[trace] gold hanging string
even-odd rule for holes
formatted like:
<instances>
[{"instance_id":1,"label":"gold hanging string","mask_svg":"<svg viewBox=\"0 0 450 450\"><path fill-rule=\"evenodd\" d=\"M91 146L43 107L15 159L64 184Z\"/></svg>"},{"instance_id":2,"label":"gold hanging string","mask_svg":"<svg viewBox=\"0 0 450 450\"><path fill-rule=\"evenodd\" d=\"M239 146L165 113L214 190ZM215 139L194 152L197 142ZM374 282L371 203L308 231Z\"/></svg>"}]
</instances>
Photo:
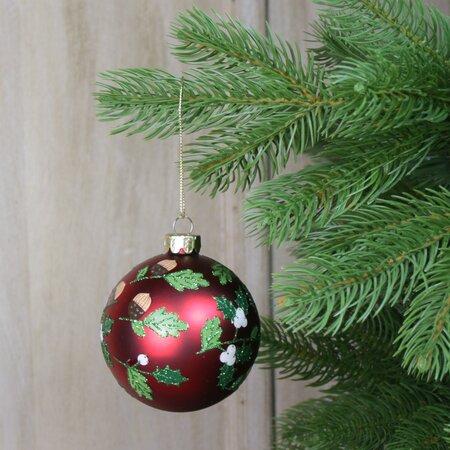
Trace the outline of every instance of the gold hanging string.
<instances>
[{"instance_id":1,"label":"gold hanging string","mask_svg":"<svg viewBox=\"0 0 450 450\"><path fill-rule=\"evenodd\" d=\"M182 101L183 95L184 77L181 75L180 84L178 110L179 145L179 158L178 162L179 176L179 213L177 217L174 222L173 227L174 232L176 232L176 225L178 221L184 219L189 221L190 225L190 229L189 233L193 232L193 223L191 219L186 215L185 204L184 174L184 163L183 140L183 134L182 111Z\"/></svg>"},{"instance_id":2,"label":"gold hanging string","mask_svg":"<svg viewBox=\"0 0 450 450\"><path fill-rule=\"evenodd\" d=\"M185 209L185 199L184 182L184 178L183 141L182 114L182 105L183 89L184 79L182 75L180 85L179 97L178 114L179 136L179 213L178 217L183 220L186 216Z\"/></svg>"}]
</instances>

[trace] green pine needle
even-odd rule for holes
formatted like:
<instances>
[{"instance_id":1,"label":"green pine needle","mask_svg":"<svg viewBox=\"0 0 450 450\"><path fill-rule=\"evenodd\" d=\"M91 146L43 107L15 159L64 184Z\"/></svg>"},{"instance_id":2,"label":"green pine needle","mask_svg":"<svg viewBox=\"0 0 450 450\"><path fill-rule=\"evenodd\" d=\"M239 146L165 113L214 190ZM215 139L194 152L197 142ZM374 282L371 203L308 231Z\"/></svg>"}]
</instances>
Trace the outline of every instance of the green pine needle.
<instances>
[{"instance_id":1,"label":"green pine needle","mask_svg":"<svg viewBox=\"0 0 450 450\"><path fill-rule=\"evenodd\" d=\"M413 298L409 307L405 313L405 319L397 340L399 347L398 354L403 354L403 365L409 372L425 376L429 379L441 380L445 377L450 377L450 248L446 248L441 254L435 265L427 270L420 284L416 289L417 295Z\"/></svg>"},{"instance_id":2,"label":"green pine needle","mask_svg":"<svg viewBox=\"0 0 450 450\"><path fill-rule=\"evenodd\" d=\"M320 239L323 243L322 247L311 241L304 247L305 256L285 268L284 273L275 276L275 290L283 299L280 310L283 322L295 330L304 329L310 333L317 332L335 333L339 330L344 330L354 323L364 321L371 315L376 314L384 308L410 299L413 291L423 279L450 243L450 213L444 210L450 201L450 192L443 189L437 192L429 192L421 198L409 197L381 201L352 214L348 217L342 216L342 231L324 231L330 236L329 240L322 235Z\"/></svg>"}]
</instances>

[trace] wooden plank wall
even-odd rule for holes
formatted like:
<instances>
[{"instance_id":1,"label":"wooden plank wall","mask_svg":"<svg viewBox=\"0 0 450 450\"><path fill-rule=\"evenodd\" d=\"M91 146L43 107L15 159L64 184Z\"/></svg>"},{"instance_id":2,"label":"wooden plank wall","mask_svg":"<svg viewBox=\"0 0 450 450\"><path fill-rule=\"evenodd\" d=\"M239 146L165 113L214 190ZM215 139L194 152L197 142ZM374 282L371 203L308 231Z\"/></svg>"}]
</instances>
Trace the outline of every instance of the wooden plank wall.
<instances>
[{"instance_id":1,"label":"wooden plank wall","mask_svg":"<svg viewBox=\"0 0 450 450\"><path fill-rule=\"evenodd\" d=\"M161 252L161 242L177 212L176 140L143 142L142 138L109 137L109 127L96 121L93 97L94 82L99 71L123 67L163 67L177 73L183 69L169 54L167 40L170 24L181 11L195 4L188 0L59 0L0 0L0 75L2 158L0 169L0 277L2 288L0 308L0 399L0 448L6 450L110 450L133 449L170 450L181 448L196 450L237 450L270 449L271 415L306 395L299 383L273 383L271 372L256 368L241 389L227 400L206 410L189 414L172 414L154 410L130 398L119 388L103 362L98 339L99 316L112 285L137 262ZM270 314L269 284L271 267L276 270L286 258L282 252L275 255L246 238L239 217L243 195L230 192L213 200L188 192L188 209L204 242L204 253L221 261L240 274L253 293L262 314ZM197 0L195 6L239 17L246 23L262 31L266 18L283 37L301 41L315 10L307 0ZM438 3L448 9L446 0Z\"/></svg>"}]
</instances>

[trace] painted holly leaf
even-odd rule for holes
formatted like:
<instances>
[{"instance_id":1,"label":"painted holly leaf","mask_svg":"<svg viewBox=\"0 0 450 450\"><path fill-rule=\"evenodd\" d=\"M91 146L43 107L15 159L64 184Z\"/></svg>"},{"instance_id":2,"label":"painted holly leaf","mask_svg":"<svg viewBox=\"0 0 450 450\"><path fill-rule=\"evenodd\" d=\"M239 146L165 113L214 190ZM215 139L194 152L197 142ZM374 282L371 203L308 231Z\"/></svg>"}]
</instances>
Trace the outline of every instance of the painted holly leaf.
<instances>
[{"instance_id":1,"label":"painted holly leaf","mask_svg":"<svg viewBox=\"0 0 450 450\"><path fill-rule=\"evenodd\" d=\"M242 346L236 348L236 360L239 364L240 363L246 362L251 360L253 352L251 346L247 344L243 344Z\"/></svg>"},{"instance_id":2,"label":"painted holly leaf","mask_svg":"<svg viewBox=\"0 0 450 450\"><path fill-rule=\"evenodd\" d=\"M233 276L233 274L231 270L219 263L217 263L212 266L212 271L213 275L220 279L219 280L220 284L225 285L232 282Z\"/></svg>"},{"instance_id":3,"label":"painted holly leaf","mask_svg":"<svg viewBox=\"0 0 450 450\"><path fill-rule=\"evenodd\" d=\"M244 312L246 316L248 314L249 302L249 294L247 290L241 286L240 286L236 292L236 302L239 308L240 307Z\"/></svg>"},{"instance_id":4,"label":"painted holly leaf","mask_svg":"<svg viewBox=\"0 0 450 450\"><path fill-rule=\"evenodd\" d=\"M224 364L221 368L219 373L218 382L218 386L222 388L223 389L230 389L230 384L231 384L233 380L233 376L235 371L234 366L230 366L226 364Z\"/></svg>"},{"instance_id":5,"label":"painted holly leaf","mask_svg":"<svg viewBox=\"0 0 450 450\"><path fill-rule=\"evenodd\" d=\"M107 347L107 343L104 341L102 341L101 344L102 351L106 364L110 367L112 367L113 363L112 364L111 356L109 352Z\"/></svg>"},{"instance_id":6,"label":"painted holly leaf","mask_svg":"<svg viewBox=\"0 0 450 450\"><path fill-rule=\"evenodd\" d=\"M241 385L245 378L245 375L242 375L236 379L231 385L229 388L229 389L234 391L235 390Z\"/></svg>"},{"instance_id":7,"label":"painted holly leaf","mask_svg":"<svg viewBox=\"0 0 450 450\"><path fill-rule=\"evenodd\" d=\"M201 331L201 350L197 353L202 353L212 349L219 348L221 345L220 338L222 334L222 330L220 326L220 320L217 316L212 319L207 319L207 320Z\"/></svg>"},{"instance_id":8,"label":"painted holly leaf","mask_svg":"<svg viewBox=\"0 0 450 450\"><path fill-rule=\"evenodd\" d=\"M217 310L221 311L223 314L224 318L229 320L233 320L236 315L236 308L225 296L222 296L218 297L214 297L217 303Z\"/></svg>"},{"instance_id":9,"label":"painted holly leaf","mask_svg":"<svg viewBox=\"0 0 450 450\"><path fill-rule=\"evenodd\" d=\"M149 266L147 266L139 270L134 281L139 281L143 280L146 276L147 273L149 269Z\"/></svg>"},{"instance_id":10,"label":"painted holly leaf","mask_svg":"<svg viewBox=\"0 0 450 450\"><path fill-rule=\"evenodd\" d=\"M165 307L162 307L154 311L143 320L143 324L151 329L155 332L160 336L164 338L170 336L174 337L178 337L180 331L185 331L189 328L189 324L179 319L179 314L171 312L167 312Z\"/></svg>"},{"instance_id":11,"label":"painted holly leaf","mask_svg":"<svg viewBox=\"0 0 450 450\"><path fill-rule=\"evenodd\" d=\"M259 328L258 326L254 326L251 333L250 338L252 340L257 340L259 336L260 332Z\"/></svg>"},{"instance_id":12,"label":"painted holly leaf","mask_svg":"<svg viewBox=\"0 0 450 450\"><path fill-rule=\"evenodd\" d=\"M132 320L131 323L132 328L136 335L137 335L140 337L144 337L146 333L143 322L138 320Z\"/></svg>"},{"instance_id":13,"label":"painted holly leaf","mask_svg":"<svg viewBox=\"0 0 450 450\"><path fill-rule=\"evenodd\" d=\"M102 332L103 336L104 336L108 335L111 331L112 327L114 323L114 320L109 317L108 315L104 315L103 317L102 324Z\"/></svg>"},{"instance_id":14,"label":"painted holly leaf","mask_svg":"<svg viewBox=\"0 0 450 450\"><path fill-rule=\"evenodd\" d=\"M169 385L174 385L178 386L182 383L189 380L181 374L180 369L171 369L168 364L165 368L161 368L157 367L155 371L151 374L159 383L163 383Z\"/></svg>"},{"instance_id":15,"label":"painted holly leaf","mask_svg":"<svg viewBox=\"0 0 450 450\"><path fill-rule=\"evenodd\" d=\"M190 269L182 270L162 276L170 285L178 291L183 292L185 289L196 290L200 287L209 287L209 282L203 278L203 274L201 273L194 272Z\"/></svg>"},{"instance_id":16,"label":"painted holly leaf","mask_svg":"<svg viewBox=\"0 0 450 450\"><path fill-rule=\"evenodd\" d=\"M128 367L127 370L128 380L131 387L136 393L139 396L145 398L149 400L153 400L151 388L148 386L146 377L142 374L134 367Z\"/></svg>"}]
</instances>

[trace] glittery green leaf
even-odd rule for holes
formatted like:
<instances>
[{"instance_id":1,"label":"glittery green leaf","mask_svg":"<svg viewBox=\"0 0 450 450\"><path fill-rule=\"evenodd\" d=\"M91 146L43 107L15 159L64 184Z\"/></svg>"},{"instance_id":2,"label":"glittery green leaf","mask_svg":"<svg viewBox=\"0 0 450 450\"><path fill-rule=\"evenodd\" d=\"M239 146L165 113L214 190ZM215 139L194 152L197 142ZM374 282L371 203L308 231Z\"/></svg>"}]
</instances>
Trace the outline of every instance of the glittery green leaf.
<instances>
[{"instance_id":1,"label":"glittery green leaf","mask_svg":"<svg viewBox=\"0 0 450 450\"><path fill-rule=\"evenodd\" d=\"M112 327L115 321L108 316L106 315L103 316L102 325L102 332L103 336L104 336L108 335L111 331Z\"/></svg>"},{"instance_id":2,"label":"glittery green leaf","mask_svg":"<svg viewBox=\"0 0 450 450\"><path fill-rule=\"evenodd\" d=\"M220 326L220 320L217 316L212 319L207 319L207 320L201 331L201 350L197 353L202 353L212 349L219 348L221 345L220 338L222 334L222 330Z\"/></svg>"},{"instance_id":3,"label":"glittery green leaf","mask_svg":"<svg viewBox=\"0 0 450 450\"><path fill-rule=\"evenodd\" d=\"M165 307L161 307L153 312L149 315L143 320L143 324L151 329L155 332L160 336L164 338L170 336L174 337L178 337L180 331L185 331L189 328L189 324L179 319L179 315L175 313L171 312L167 312Z\"/></svg>"},{"instance_id":4,"label":"glittery green leaf","mask_svg":"<svg viewBox=\"0 0 450 450\"><path fill-rule=\"evenodd\" d=\"M218 297L214 297L217 303L217 310L221 311L223 314L224 318L229 320L233 320L236 315L236 308L225 296L222 296Z\"/></svg>"},{"instance_id":5,"label":"glittery green leaf","mask_svg":"<svg viewBox=\"0 0 450 450\"><path fill-rule=\"evenodd\" d=\"M240 286L238 290L236 292L236 302L238 306L239 307L243 310L246 315L248 314L249 302L249 294L247 290L241 286Z\"/></svg>"},{"instance_id":6,"label":"glittery green leaf","mask_svg":"<svg viewBox=\"0 0 450 450\"><path fill-rule=\"evenodd\" d=\"M143 322L141 321L136 320L132 320L131 323L132 328L136 335L137 335L140 337L144 337L146 333Z\"/></svg>"},{"instance_id":7,"label":"glittery green leaf","mask_svg":"<svg viewBox=\"0 0 450 450\"><path fill-rule=\"evenodd\" d=\"M235 390L241 385L245 378L245 375L242 375L239 377L234 381L233 382L229 388L229 389L234 391Z\"/></svg>"},{"instance_id":8,"label":"glittery green leaf","mask_svg":"<svg viewBox=\"0 0 450 450\"><path fill-rule=\"evenodd\" d=\"M251 360L253 353L251 346L247 344L243 344L242 346L237 347L236 352L236 360L239 364L240 363L246 362Z\"/></svg>"},{"instance_id":9,"label":"glittery green leaf","mask_svg":"<svg viewBox=\"0 0 450 450\"><path fill-rule=\"evenodd\" d=\"M226 364L224 364L221 368L219 373L218 382L218 386L222 388L223 389L230 389L230 384L231 384L233 380L233 376L235 371L234 366L230 366Z\"/></svg>"},{"instance_id":10,"label":"glittery green leaf","mask_svg":"<svg viewBox=\"0 0 450 450\"><path fill-rule=\"evenodd\" d=\"M257 340L259 338L260 330L258 326L254 326L251 333L250 338L252 340Z\"/></svg>"},{"instance_id":11,"label":"glittery green leaf","mask_svg":"<svg viewBox=\"0 0 450 450\"><path fill-rule=\"evenodd\" d=\"M219 280L220 284L225 285L232 282L233 276L233 274L231 270L221 264L217 263L212 266L212 271L213 275L220 279Z\"/></svg>"},{"instance_id":12,"label":"glittery green leaf","mask_svg":"<svg viewBox=\"0 0 450 450\"><path fill-rule=\"evenodd\" d=\"M139 281L143 280L146 276L147 273L149 269L149 266L146 266L138 271L135 281Z\"/></svg>"},{"instance_id":13,"label":"glittery green leaf","mask_svg":"<svg viewBox=\"0 0 450 450\"><path fill-rule=\"evenodd\" d=\"M134 367L128 367L127 370L128 380L131 387L136 393L138 395L149 400L153 400L151 388L148 386L146 377L142 374Z\"/></svg>"},{"instance_id":14,"label":"glittery green leaf","mask_svg":"<svg viewBox=\"0 0 450 450\"><path fill-rule=\"evenodd\" d=\"M174 385L178 386L182 383L189 380L181 374L179 369L173 370L168 365L164 368L157 367L155 371L151 374L159 383L163 383L169 385Z\"/></svg>"},{"instance_id":15,"label":"glittery green leaf","mask_svg":"<svg viewBox=\"0 0 450 450\"><path fill-rule=\"evenodd\" d=\"M101 344L102 351L106 364L110 367L112 367L113 364L112 363L111 356L109 352L107 347L107 343L104 341L102 341Z\"/></svg>"},{"instance_id":16,"label":"glittery green leaf","mask_svg":"<svg viewBox=\"0 0 450 450\"><path fill-rule=\"evenodd\" d=\"M201 273L194 272L190 269L185 269L162 276L172 287L181 292L185 290L185 289L196 290L200 287L209 287L209 282L203 278L203 274Z\"/></svg>"}]
</instances>

